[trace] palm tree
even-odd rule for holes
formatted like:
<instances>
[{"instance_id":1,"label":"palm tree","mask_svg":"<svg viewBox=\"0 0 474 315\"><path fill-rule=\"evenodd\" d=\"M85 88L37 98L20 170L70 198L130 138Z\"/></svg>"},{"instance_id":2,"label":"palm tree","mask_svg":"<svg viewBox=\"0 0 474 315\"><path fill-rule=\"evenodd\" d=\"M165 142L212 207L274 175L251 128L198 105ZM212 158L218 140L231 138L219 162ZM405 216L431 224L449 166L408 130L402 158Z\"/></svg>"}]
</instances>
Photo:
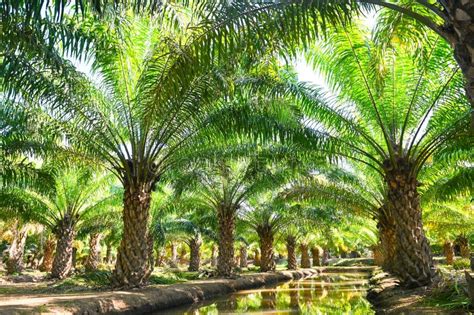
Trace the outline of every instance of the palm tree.
<instances>
[{"instance_id":1,"label":"palm tree","mask_svg":"<svg viewBox=\"0 0 474 315\"><path fill-rule=\"evenodd\" d=\"M250 110L252 103L244 104L221 98L228 87L225 67L231 67L229 62L220 68L211 60L203 61L192 55L195 36L199 38L200 30L194 27L201 20L183 7L183 13L177 21L182 26L177 28L166 20L135 17L126 14L114 16L115 20L109 23L96 21L74 25L76 32L89 34L82 44L94 42L89 51L92 68L88 73L82 73L65 58L65 53L60 50L60 43L46 44L40 35L20 43L28 55L8 54L1 72L9 92L16 97L33 99L52 116L61 121L68 116L68 122L60 124L70 136L70 141L83 155L100 159L121 181L124 188L124 226L123 237L118 253L114 277L117 286L138 286L144 284L149 273L148 258L150 252L146 244L150 241L148 228L151 194L156 184L165 173L187 158L212 154L211 146L228 145L235 130L254 136L261 129L278 128L277 124L262 124L262 118L267 112ZM72 54L81 59L80 49ZM255 119L240 119L249 115L255 115Z\"/></svg>"},{"instance_id":2,"label":"palm tree","mask_svg":"<svg viewBox=\"0 0 474 315\"><path fill-rule=\"evenodd\" d=\"M61 170L54 174L55 181L54 190L48 193L43 193L28 189L22 189L14 188L2 190L2 208L15 208L19 211L23 212L22 215L42 224L53 231L57 239L56 248L56 253L53 260L51 276L60 279L65 278L71 270L72 264L72 246L77 230L77 226L92 212L103 211L117 200L117 196L107 192L110 182L110 178L106 176L97 177L90 169L71 168L65 170Z\"/></svg>"},{"instance_id":3,"label":"palm tree","mask_svg":"<svg viewBox=\"0 0 474 315\"><path fill-rule=\"evenodd\" d=\"M108 228L107 232L104 237L104 242L106 246L106 254L104 258L104 262L105 264L109 264L113 263L113 249L117 247L119 247L118 246L120 242L122 230L123 229L121 220L118 220L112 227Z\"/></svg>"},{"instance_id":4,"label":"palm tree","mask_svg":"<svg viewBox=\"0 0 474 315\"><path fill-rule=\"evenodd\" d=\"M258 234L261 255L260 260L260 271L265 272L270 271L274 271L276 267L274 259L274 243L276 234L281 230L288 221L286 221L287 217L282 214L282 205L275 201L270 192L249 200L252 209L251 209L243 214L243 220Z\"/></svg>"},{"instance_id":5,"label":"palm tree","mask_svg":"<svg viewBox=\"0 0 474 315\"><path fill-rule=\"evenodd\" d=\"M462 197L453 201L447 202L435 202L428 205L423 217L427 230L427 234L442 245L446 258L447 264L452 264L454 257L454 243L459 239L459 235L467 235L472 232L472 225L474 224L473 207L470 198ZM470 255L469 250L463 250L461 254L465 258L469 258ZM467 255L463 254L467 251Z\"/></svg>"},{"instance_id":6,"label":"palm tree","mask_svg":"<svg viewBox=\"0 0 474 315\"><path fill-rule=\"evenodd\" d=\"M215 240L217 239L215 232L216 221L211 209L195 203L195 197L192 192L178 195L167 186L161 189L167 197L154 199L153 204L154 213L152 221L152 229L155 241L159 248L163 247L167 240L183 240L185 244L189 247L190 257L188 271L199 271L201 263L201 248L204 238Z\"/></svg>"},{"instance_id":7,"label":"palm tree","mask_svg":"<svg viewBox=\"0 0 474 315\"><path fill-rule=\"evenodd\" d=\"M174 237L183 238L185 244L189 247L190 257L188 271L199 271L201 264L201 247L203 244L203 237L207 237L211 239L215 239L215 234L213 230L208 228L208 222L214 218L210 216L203 216L193 213L186 217L165 222L162 223L162 228L167 232L165 233L173 234Z\"/></svg>"},{"instance_id":8,"label":"palm tree","mask_svg":"<svg viewBox=\"0 0 474 315\"><path fill-rule=\"evenodd\" d=\"M86 271L94 271L98 269L99 262L101 264L100 249L100 241L106 238L109 241L107 245L107 250L110 256L110 241L114 236L113 234L118 232L116 228L120 226L121 215L120 211L121 203L117 197L115 204L111 203L106 211L93 211L89 212L83 216L83 221L77 233L77 238L81 239L89 235L89 252L84 264ZM119 188L113 193L118 196L123 193Z\"/></svg>"},{"instance_id":9,"label":"palm tree","mask_svg":"<svg viewBox=\"0 0 474 315\"><path fill-rule=\"evenodd\" d=\"M43 246L44 248L42 261L38 269L45 272L50 272L52 268L54 258L54 254L56 243L53 236L55 236L51 233L48 233L48 235Z\"/></svg>"},{"instance_id":10,"label":"palm tree","mask_svg":"<svg viewBox=\"0 0 474 315\"><path fill-rule=\"evenodd\" d=\"M288 169L279 169L272 165L268 165L264 155L259 157L258 152L252 157L225 161L221 160L211 165L199 165L182 175L180 180L175 182L179 190L193 189L197 197L196 203L215 210L217 214L218 228L219 251L217 268L220 276L231 276L234 263L234 235L237 213L247 199L256 194L284 182L288 176Z\"/></svg>"},{"instance_id":11,"label":"palm tree","mask_svg":"<svg viewBox=\"0 0 474 315\"><path fill-rule=\"evenodd\" d=\"M53 182L50 173L45 169L40 167L38 161L46 159L46 155L54 150L58 153L63 150L57 145L58 135L56 124L48 119L39 111L33 108L23 109L18 100L7 100L2 93L0 98L0 190L11 188L32 188L47 192L51 187ZM14 220L13 240L9 250L9 259L7 263L7 273L20 272L23 268L23 256L30 218L23 215L25 211L19 203L5 209L0 214L4 220Z\"/></svg>"},{"instance_id":12,"label":"palm tree","mask_svg":"<svg viewBox=\"0 0 474 315\"><path fill-rule=\"evenodd\" d=\"M462 92L462 80L446 46L439 43L433 43L431 56L420 64L415 62L408 48L400 47L389 54L378 56L366 33L355 28L351 32L343 30L309 52L309 58L325 77L330 86L334 88L330 97L315 88L289 81L286 88L297 96L304 112L308 116L307 124L314 128L314 135L323 139L315 148L364 164L373 169L385 183L386 191L384 210L390 214L395 223L397 245L396 258L397 272L404 282L415 286L430 283L432 275L432 265L430 249L423 232L418 186L418 175L429 162L429 158L452 139L461 138L466 142L473 141L468 137L470 108ZM284 87L278 86L279 92Z\"/></svg>"},{"instance_id":13,"label":"palm tree","mask_svg":"<svg viewBox=\"0 0 474 315\"><path fill-rule=\"evenodd\" d=\"M284 239L287 252L287 270L297 270L297 254L296 256L297 245L299 241L299 237L301 236L301 230L297 224L288 224L281 232Z\"/></svg>"},{"instance_id":14,"label":"palm tree","mask_svg":"<svg viewBox=\"0 0 474 315\"><path fill-rule=\"evenodd\" d=\"M7 274L19 273L23 270L24 266L24 254L26 241L28 233L28 225L18 219L14 220L12 228L11 228L13 236L12 241L8 250L8 259L6 263L6 268Z\"/></svg>"},{"instance_id":15,"label":"palm tree","mask_svg":"<svg viewBox=\"0 0 474 315\"><path fill-rule=\"evenodd\" d=\"M0 188L9 186L24 187L30 187L37 183L42 183L37 189L49 189L48 184L52 182L50 174L39 166L36 160L45 158L46 154L54 150L58 153L63 150L57 145L59 134L56 129L57 125L46 117L39 111L33 108L25 110L18 101L11 101L5 98L1 91L0 101Z\"/></svg>"},{"instance_id":16,"label":"palm tree","mask_svg":"<svg viewBox=\"0 0 474 315\"><path fill-rule=\"evenodd\" d=\"M366 220L376 219L378 230L379 244L372 246L378 257L377 262L387 271L392 271L393 262L394 232L394 224L388 221L387 213L383 210L385 191L385 185L374 171L364 165L349 162L340 166L334 165L324 168L319 168L311 173L292 182L280 195L288 202L296 202L296 206L320 209L319 211L305 211L308 215L306 224L311 226L317 221L328 229L332 226L344 224L338 217L334 216L337 212L331 209L344 209L344 216L351 219L350 223L355 225L356 229L360 226L356 224L358 217L363 218L366 225L371 225ZM345 228L341 231L343 235L345 230L353 230L350 226L341 225ZM365 227L360 229L364 231Z\"/></svg>"}]
</instances>

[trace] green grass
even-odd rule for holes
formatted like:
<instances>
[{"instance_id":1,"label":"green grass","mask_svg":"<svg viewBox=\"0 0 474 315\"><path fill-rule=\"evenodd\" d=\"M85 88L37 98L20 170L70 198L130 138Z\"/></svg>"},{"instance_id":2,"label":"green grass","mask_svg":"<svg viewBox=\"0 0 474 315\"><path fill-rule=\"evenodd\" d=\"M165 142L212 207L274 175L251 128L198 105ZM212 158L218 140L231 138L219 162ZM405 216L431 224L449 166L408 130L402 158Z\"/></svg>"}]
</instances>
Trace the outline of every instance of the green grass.
<instances>
[{"instance_id":1,"label":"green grass","mask_svg":"<svg viewBox=\"0 0 474 315\"><path fill-rule=\"evenodd\" d=\"M424 305L440 307L446 309L468 309L470 302L469 298L463 291L459 286L454 285L450 285L443 288L432 293L432 295L426 298L423 302Z\"/></svg>"},{"instance_id":2,"label":"green grass","mask_svg":"<svg viewBox=\"0 0 474 315\"><path fill-rule=\"evenodd\" d=\"M111 289L111 280L112 272L109 270L97 270L99 271L77 273L63 280L54 281L50 280L40 281L31 286L28 281L24 286L9 286L8 284L0 286L0 294L52 294L69 293L91 291L103 291ZM199 279L199 272L194 272L169 270L164 270L156 271L150 276L150 284L157 284L168 285L178 283L182 283L193 280ZM35 272L36 277L46 275L46 273Z\"/></svg>"},{"instance_id":3,"label":"green grass","mask_svg":"<svg viewBox=\"0 0 474 315\"><path fill-rule=\"evenodd\" d=\"M456 259L453 264L453 267L455 270L470 269L470 260L466 258L459 258L461 259Z\"/></svg>"},{"instance_id":4,"label":"green grass","mask_svg":"<svg viewBox=\"0 0 474 315\"><path fill-rule=\"evenodd\" d=\"M175 271L168 271L164 271L158 272L153 273L150 278L150 284L165 284L169 285L170 284L181 283L193 280L199 279L199 272Z\"/></svg>"},{"instance_id":5,"label":"green grass","mask_svg":"<svg viewBox=\"0 0 474 315\"><path fill-rule=\"evenodd\" d=\"M463 280L464 274L451 268L438 268L441 274L442 279L436 288L431 293L431 294L422 301L422 305L438 307L445 309L469 309L470 300L465 291L465 283Z\"/></svg>"},{"instance_id":6,"label":"green grass","mask_svg":"<svg viewBox=\"0 0 474 315\"><path fill-rule=\"evenodd\" d=\"M77 274L63 280L56 282L48 288L53 292L71 292L87 290L99 290L109 288L110 284L111 272L106 270L97 270L99 271L88 272Z\"/></svg>"}]
</instances>

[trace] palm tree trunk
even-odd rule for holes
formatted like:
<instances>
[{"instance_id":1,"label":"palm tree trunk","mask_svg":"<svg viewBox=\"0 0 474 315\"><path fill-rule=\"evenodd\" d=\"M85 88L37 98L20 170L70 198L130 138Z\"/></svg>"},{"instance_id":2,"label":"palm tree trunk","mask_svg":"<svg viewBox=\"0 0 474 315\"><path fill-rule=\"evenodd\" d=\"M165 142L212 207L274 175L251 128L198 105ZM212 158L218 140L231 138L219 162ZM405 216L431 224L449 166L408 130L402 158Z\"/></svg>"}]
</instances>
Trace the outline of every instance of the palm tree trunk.
<instances>
[{"instance_id":1,"label":"palm tree trunk","mask_svg":"<svg viewBox=\"0 0 474 315\"><path fill-rule=\"evenodd\" d=\"M162 267L163 265L165 255L163 247L159 247L156 251L156 255L155 266L158 267Z\"/></svg>"},{"instance_id":2,"label":"palm tree trunk","mask_svg":"<svg viewBox=\"0 0 474 315\"><path fill-rule=\"evenodd\" d=\"M200 236L199 235L192 238L189 242L190 254L190 258L188 270L191 271L199 271L200 265L200 254L201 256L200 249L202 244L202 240Z\"/></svg>"},{"instance_id":3,"label":"palm tree trunk","mask_svg":"<svg viewBox=\"0 0 474 315\"><path fill-rule=\"evenodd\" d=\"M26 225L22 225L17 219L13 231L13 240L10 246L9 251L9 257L6 264L6 268L7 274L19 273L23 270L24 266L23 258L27 235L28 230Z\"/></svg>"},{"instance_id":4,"label":"palm tree trunk","mask_svg":"<svg viewBox=\"0 0 474 315\"><path fill-rule=\"evenodd\" d=\"M171 242L170 247L170 256L171 254L170 261L170 267L172 268L176 268L178 267L178 263L177 256L178 258L177 246L175 242Z\"/></svg>"},{"instance_id":5,"label":"palm tree trunk","mask_svg":"<svg viewBox=\"0 0 474 315\"><path fill-rule=\"evenodd\" d=\"M264 272L273 271L275 270L275 263L273 253L273 247L274 237L273 232L269 226L265 226L257 229L257 233L259 237L261 257L260 260L260 271Z\"/></svg>"},{"instance_id":6,"label":"palm tree trunk","mask_svg":"<svg viewBox=\"0 0 474 315\"><path fill-rule=\"evenodd\" d=\"M240 268L246 268L248 266L247 255L247 247L244 245L243 244L240 248L240 259L239 264Z\"/></svg>"},{"instance_id":7,"label":"palm tree trunk","mask_svg":"<svg viewBox=\"0 0 474 315\"><path fill-rule=\"evenodd\" d=\"M85 265L85 269L88 271L96 271L100 262L100 242L101 234L99 233L93 233L90 235L89 246L89 254L86 261Z\"/></svg>"},{"instance_id":8,"label":"palm tree trunk","mask_svg":"<svg viewBox=\"0 0 474 315\"><path fill-rule=\"evenodd\" d=\"M406 286L416 287L430 284L433 276L433 265L431 251L428 241L424 234L421 216L421 210L419 196L417 190L417 180L409 175L409 171L403 170L395 169L388 172L387 176L388 186L388 197L387 208L393 216L395 224L396 238L396 254L393 269L394 273L399 277Z\"/></svg>"},{"instance_id":9,"label":"palm tree trunk","mask_svg":"<svg viewBox=\"0 0 474 315\"><path fill-rule=\"evenodd\" d=\"M218 247L214 244L212 245L211 260L211 267L216 267L217 265L217 253Z\"/></svg>"},{"instance_id":10,"label":"palm tree trunk","mask_svg":"<svg viewBox=\"0 0 474 315\"><path fill-rule=\"evenodd\" d=\"M473 108L474 108L474 43L472 39L474 38L474 6L472 1L446 0L445 4L446 11L452 24L442 28L454 50L454 56L462 71L465 79L465 87L467 96ZM474 113L473 111L471 122L473 129L474 127Z\"/></svg>"},{"instance_id":11,"label":"palm tree trunk","mask_svg":"<svg viewBox=\"0 0 474 315\"><path fill-rule=\"evenodd\" d=\"M151 266L149 266L149 244L148 240L149 233L148 229L149 213L151 197L151 183L136 182L132 183L128 181L124 181L124 199L123 220L124 226L122 239L118 250L115 268L113 275L113 282L116 287L137 287L145 284L150 273Z\"/></svg>"},{"instance_id":12,"label":"palm tree trunk","mask_svg":"<svg viewBox=\"0 0 474 315\"><path fill-rule=\"evenodd\" d=\"M310 268L311 266L310 255L309 257L308 248L309 246L306 244L302 243L301 245L300 243L301 259L301 267L304 268Z\"/></svg>"},{"instance_id":13,"label":"palm tree trunk","mask_svg":"<svg viewBox=\"0 0 474 315\"><path fill-rule=\"evenodd\" d=\"M54 278L63 279L67 277L71 271L72 267L73 251L73 243L75 235L72 219L69 215L65 215L65 216L59 223L57 227L56 236L57 239L55 256L53 262L51 273L51 277Z\"/></svg>"},{"instance_id":14,"label":"palm tree trunk","mask_svg":"<svg viewBox=\"0 0 474 315\"><path fill-rule=\"evenodd\" d=\"M314 267L316 266L320 266L320 262L319 255L320 255L319 248L315 247L313 247L312 246L311 251L313 262L312 266Z\"/></svg>"},{"instance_id":15,"label":"palm tree trunk","mask_svg":"<svg viewBox=\"0 0 474 315\"><path fill-rule=\"evenodd\" d=\"M329 254L329 252L327 248L324 248L323 250L322 261L322 265L325 266L328 264Z\"/></svg>"},{"instance_id":16,"label":"palm tree trunk","mask_svg":"<svg viewBox=\"0 0 474 315\"><path fill-rule=\"evenodd\" d=\"M186 257L185 259L186 254L186 250L185 247L182 246L180 249L179 259L179 263L182 265L184 265L186 262Z\"/></svg>"},{"instance_id":17,"label":"palm tree trunk","mask_svg":"<svg viewBox=\"0 0 474 315\"><path fill-rule=\"evenodd\" d=\"M260 266L261 262L260 255L260 251L257 249L256 248L254 255L254 265L256 266Z\"/></svg>"},{"instance_id":18,"label":"palm tree trunk","mask_svg":"<svg viewBox=\"0 0 474 315\"><path fill-rule=\"evenodd\" d=\"M378 230L379 232L381 260L380 262L383 269L388 272L394 272L394 267L396 263L395 257L397 250L397 243L395 225L395 221L393 216L387 206L379 208L379 213Z\"/></svg>"},{"instance_id":19,"label":"palm tree trunk","mask_svg":"<svg viewBox=\"0 0 474 315\"><path fill-rule=\"evenodd\" d=\"M39 265L39 270L45 272L50 272L52 268L53 261L56 242L55 242L54 238L50 237L46 240L46 242L44 246L44 251L43 260L40 266Z\"/></svg>"},{"instance_id":20,"label":"palm tree trunk","mask_svg":"<svg viewBox=\"0 0 474 315\"><path fill-rule=\"evenodd\" d=\"M288 267L287 265L288 270L296 270L297 268L296 245L297 247L296 241L296 237L290 235L286 237L285 241L286 241L287 257L287 261Z\"/></svg>"},{"instance_id":21,"label":"palm tree trunk","mask_svg":"<svg viewBox=\"0 0 474 315\"><path fill-rule=\"evenodd\" d=\"M148 267L147 272L145 276L145 279L148 279L151 275L154 270L155 265L154 258L154 237L152 233L149 233L148 236L147 240L148 252Z\"/></svg>"},{"instance_id":22,"label":"palm tree trunk","mask_svg":"<svg viewBox=\"0 0 474 315\"><path fill-rule=\"evenodd\" d=\"M224 205L218 208L218 218L219 240L218 244L219 248L217 271L218 275L223 277L227 277L231 276L234 262L234 240L235 218L235 211L234 207L224 206Z\"/></svg>"},{"instance_id":23,"label":"palm tree trunk","mask_svg":"<svg viewBox=\"0 0 474 315\"><path fill-rule=\"evenodd\" d=\"M469 259L470 257L470 253L469 242L465 235L461 235L457 237L457 240L456 240L459 246L460 252L461 257Z\"/></svg>"},{"instance_id":24,"label":"palm tree trunk","mask_svg":"<svg viewBox=\"0 0 474 315\"><path fill-rule=\"evenodd\" d=\"M376 244L371 247L373 253L373 257L375 265L382 267L384 263L384 256L382 250L382 245L379 243Z\"/></svg>"},{"instance_id":25,"label":"palm tree trunk","mask_svg":"<svg viewBox=\"0 0 474 315\"><path fill-rule=\"evenodd\" d=\"M105 261L106 264L111 264L112 262L112 246L111 244L107 244L106 250Z\"/></svg>"},{"instance_id":26,"label":"palm tree trunk","mask_svg":"<svg viewBox=\"0 0 474 315\"><path fill-rule=\"evenodd\" d=\"M77 261L77 249L78 251L77 247L73 247L72 250L72 270L70 271L74 271L76 269Z\"/></svg>"},{"instance_id":27,"label":"palm tree trunk","mask_svg":"<svg viewBox=\"0 0 474 315\"><path fill-rule=\"evenodd\" d=\"M452 242L450 241L445 241L444 246L443 244L443 249L446 259L446 264L451 265L453 264L454 260L454 247Z\"/></svg>"}]
</instances>

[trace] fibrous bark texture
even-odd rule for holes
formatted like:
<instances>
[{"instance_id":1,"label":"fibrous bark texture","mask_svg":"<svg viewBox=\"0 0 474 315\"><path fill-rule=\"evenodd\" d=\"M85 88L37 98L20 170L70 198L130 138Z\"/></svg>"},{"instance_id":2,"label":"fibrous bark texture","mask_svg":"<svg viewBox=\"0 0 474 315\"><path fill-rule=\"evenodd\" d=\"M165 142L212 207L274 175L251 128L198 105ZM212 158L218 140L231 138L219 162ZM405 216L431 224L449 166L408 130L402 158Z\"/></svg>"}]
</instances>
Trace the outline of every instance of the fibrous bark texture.
<instances>
[{"instance_id":1,"label":"fibrous bark texture","mask_svg":"<svg viewBox=\"0 0 474 315\"><path fill-rule=\"evenodd\" d=\"M260 253L258 249L257 248L254 252L254 265L256 266L260 266Z\"/></svg>"},{"instance_id":2,"label":"fibrous bark texture","mask_svg":"<svg viewBox=\"0 0 474 315\"><path fill-rule=\"evenodd\" d=\"M261 254L260 263L260 271L264 272L271 271L275 270L275 264L273 250L274 235L271 227L267 225L257 227L257 233L259 237L260 249Z\"/></svg>"},{"instance_id":3,"label":"fibrous bark texture","mask_svg":"<svg viewBox=\"0 0 474 315\"><path fill-rule=\"evenodd\" d=\"M66 214L64 218L60 221L57 227L56 234L57 239L55 256L53 262L51 273L51 277L54 278L63 279L68 276L72 269L73 249L73 244L75 233L73 224L73 220L70 216Z\"/></svg>"},{"instance_id":4,"label":"fibrous bark texture","mask_svg":"<svg viewBox=\"0 0 474 315\"><path fill-rule=\"evenodd\" d=\"M44 249L43 260L40 266L39 265L39 270L45 272L50 272L52 268L54 256L54 253L56 242L53 237L49 237L46 241L44 245Z\"/></svg>"},{"instance_id":5,"label":"fibrous bark texture","mask_svg":"<svg viewBox=\"0 0 474 315\"><path fill-rule=\"evenodd\" d=\"M247 249L246 245L242 245L240 248L239 263L240 268L246 268L248 264L247 257Z\"/></svg>"},{"instance_id":6,"label":"fibrous bark texture","mask_svg":"<svg viewBox=\"0 0 474 315\"><path fill-rule=\"evenodd\" d=\"M395 220L393 215L390 211L389 207L381 207L379 210L378 223L377 228L378 226L380 244L381 258L381 265L384 270L388 272L394 272L394 267L396 264L395 257L397 249L397 243L395 225Z\"/></svg>"},{"instance_id":7,"label":"fibrous bark texture","mask_svg":"<svg viewBox=\"0 0 474 315\"><path fill-rule=\"evenodd\" d=\"M414 177L410 175L410 162L398 161L399 168L395 168L387 171L388 197L387 208L393 217L395 223L396 239L396 245L395 262L392 267L393 271L402 281L406 286L415 287L426 285L431 283L433 275L433 265L431 251L428 241L424 234L421 213L420 201L417 189L418 182Z\"/></svg>"},{"instance_id":8,"label":"fibrous bark texture","mask_svg":"<svg viewBox=\"0 0 474 315\"><path fill-rule=\"evenodd\" d=\"M296 270L297 268L296 245L297 247L296 237L290 235L288 236L287 236L285 240L286 242L287 255L288 255L287 259L288 267L287 265L288 270Z\"/></svg>"},{"instance_id":9,"label":"fibrous bark texture","mask_svg":"<svg viewBox=\"0 0 474 315\"><path fill-rule=\"evenodd\" d=\"M19 273L23 270L24 266L23 258L27 235L28 230L26 225L22 225L18 220L15 223L13 230L13 239L8 252L9 256L6 265L7 274Z\"/></svg>"},{"instance_id":10,"label":"fibrous bark texture","mask_svg":"<svg viewBox=\"0 0 474 315\"><path fill-rule=\"evenodd\" d=\"M450 241L445 241L445 242L443 245L443 249L446 259L446 264L451 265L453 264L454 260L454 247L452 242Z\"/></svg>"},{"instance_id":11,"label":"fibrous bark texture","mask_svg":"<svg viewBox=\"0 0 474 315\"><path fill-rule=\"evenodd\" d=\"M189 240L190 256L190 258L188 270L191 271L198 271L200 267L200 261L201 255L200 250L202 243L202 239L199 235L194 237Z\"/></svg>"},{"instance_id":12,"label":"fibrous bark texture","mask_svg":"<svg viewBox=\"0 0 474 315\"><path fill-rule=\"evenodd\" d=\"M456 241L459 246L461 258L470 258L470 253L469 242L465 235L461 235L457 237Z\"/></svg>"},{"instance_id":13,"label":"fibrous bark texture","mask_svg":"<svg viewBox=\"0 0 474 315\"><path fill-rule=\"evenodd\" d=\"M112 246L111 244L107 244L106 251L105 260L103 261L107 264L111 264L112 262Z\"/></svg>"},{"instance_id":14,"label":"fibrous bark texture","mask_svg":"<svg viewBox=\"0 0 474 315\"><path fill-rule=\"evenodd\" d=\"M301 259L301 267L304 268L309 268L311 267L311 263L310 258L308 251L309 247L307 244L302 243L301 245L300 243Z\"/></svg>"},{"instance_id":15,"label":"fibrous bark texture","mask_svg":"<svg viewBox=\"0 0 474 315\"><path fill-rule=\"evenodd\" d=\"M179 258L179 262L182 266L183 265L186 263L186 250L184 246L181 246L180 251Z\"/></svg>"},{"instance_id":16,"label":"fibrous bark texture","mask_svg":"<svg viewBox=\"0 0 474 315\"><path fill-rule=\"evenodd\" d=\"M177 244L174 242L173 241L170 245L170 255L171 255L169 263L171 268L177 268L178 266L178 251Z\"/></svg>"},{"instance_id":17,"label":"fibrous bark texture","mask_svg":"<svg viewBox=\"0 0 474 315\"><path fill-rule=\"evenodd\" d=\"M165 256L165 252L163 247L161 247L156 250L156 255L155 266L158 267L162 267L163 265L164 260Z\"/></svg>"},{"instance_id":18,"label":"fibrous bark texture","mask_svg":"<svg viewBox=\"0 0 474 315\"><path fill-rule=\"evenodd\" d=\"M148 252L148 265L147 274L145 275L145 279L148 279L151 275L153 271L155 266L154 255L154 237L152 233L149 233L148 236L147 240Z\"/></svg>"},{"instance_id":19,"label":"fibrous bark texture","mask_svg":"<svg viewBox=\"0 0 474 315\"><path fill-rule=\"evenodd\" d=\"M323 249L322 261L322 265L325 266L328 264L329 254L329 250L326 248Z\"/></svg>"},{"instance_id":20,"label":"fibrous bark texture","mask_svg":"<svg viewBox=\"0 0 474 315\"><path fill-rule=\"evenodd\" d=\"M319 257L320 253L319 248L315 247L312 247L311 249L311 253L313 261L313 266L320 266L320 261Z\"/></svg>"},{"instance_id":21,"label":"fibrous bark texture","mask_svg":"<svg viewBox=\"0 0 474 315\"><path fill-rule=\"evenodd\" d=\"M213 244L212 246L211 259L211 266L213 267L217 266L217 258L218 252L217 254L218 249L217 245Z\"/></svg>"},{"instance_id":22,"label":"fibrous bark texture","mask_svg":"<svg viewBox=\"0 0 474 315\"><path fill-rule=\"evenodd\" d=\"M373 257L375 265L379 266L383 266L384 260L384 256L382 252L382 245L379 243L376 244L371 247L373 253Z\"/></svg>"},{"instance_id":23,"label":"fibrous bark texture","mask_svg":"<svg viewBox=\"0 0 474 315\"><path fill-rule=\"evenodd\" d=\"M113 282L116 287L138 287L145 284L150 273L151 266L149 266L149 235L148 226L152 184L148 183L132 182L126 181L124 184L124 201L123 218L124 226L122 239L118 251L115 267L113 274Z\"/></svg>"},{"instance_id":24,"label":"fibrous bark texture","mask_svg":"<svg viewBox=\"0 0 474 315\"><path fill-rule=\"evenodd\" d=\"M442 30L454 50L454 56L464 76L466 93L472 107L474 108L474 22L474 1L470 0L447 0L443 6L447 12L449 22L445 24ZM474 110L472 114L471 124L474 129Z\"/></svg>"},{"instance_id":25,"label":"fibrous bark texture","mask_svg":"<svg viewBox=\"0 0 474 315\"><path fill-rule=\"evenodd\" d=\"M228 277L232 274L232 270L234 262L234 240L235 218L235 214L236 208L232 206L226 205L221 205L218 210L218 218L219 240L219 250L217 267L217 271L219 276Z\"/></svg>"},{"instance_id":26,"label":"fibrous bark texture","mask_svg":"<svg viewBox=\"0 0 474 315\"><path fill-rule=\"evenodd\" d=\"M89 254L86 261L85 265L85 269L88 271L96 271L100 262L100 244L101 234L99 233L93 233L90 235L89 244Z\"/></svg>"}]
</instances>

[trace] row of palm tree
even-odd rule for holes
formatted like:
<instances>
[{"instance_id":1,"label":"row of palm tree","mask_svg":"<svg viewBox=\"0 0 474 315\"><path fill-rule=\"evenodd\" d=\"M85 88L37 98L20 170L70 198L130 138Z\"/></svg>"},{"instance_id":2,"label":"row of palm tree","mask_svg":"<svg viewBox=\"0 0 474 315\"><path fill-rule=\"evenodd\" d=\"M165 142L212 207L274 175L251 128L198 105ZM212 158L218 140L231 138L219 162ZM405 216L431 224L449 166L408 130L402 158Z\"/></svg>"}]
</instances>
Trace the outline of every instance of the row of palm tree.
<instances>
[{"instance_id":1,"label":"row of palm tree","mask_svg":"<svg viewBox=\"0 0 474 315\"><path fill-rule=\"evenodd\" d=\"M412 25L402 17L390 17L396 23L380 29L375 40L363 26L346 24L354 13L377 4L399 10L380 15L381 20L396 11L412 17L421 17L431 12L416 13L422 8L448 10L416 1L408 7L382 3L343 1L334 5L318 2L305 5L289 2L264 5L243 2L178 5L165 4L157 16L137 15L118 6L102 11L100 20L87 15L77 20L59 10L58 16L38 16L24 3L6 3L2 10L8 13L2 37L5 43L0 71L5 100L25 109L37 111L47 124L55 127L50 134L58 135L60 149L76 158L106 167L123 185L123 233L114 270L115 285L125 287L144 285L151 274L154 236L149 223L152 214L153 192L161 182L174 177L176 189L184 194L190 191L200 199L199 205L213 209L216 215L219 246L218 273L226 277L232 273L236 215L256 194L273 189L289 181L298 164L304 164L304 169L324 173L328 163L363 168L370 181L371 190L355 184L350 196L335 196L335 203L354 195L357 204L351 209L374 216L379 221L380 239L387 254L388 269L400 276L405 283L415 286L429 283L433 275L432 254L423 230L419 189L420 181L435 159L440 167L468 161L472 154L471 107L465 93L466 67L459 70L461 43L455 49L456 61L448 44L429 33L424 40L422 54L418 47L392 41L395 35L382 37L389 40L380 45L380 36L398 25ZM279 226L283 220L267 200L260 214L261 224L253 225L260 237L264 269L273 269L269 245L274 235L267 229ZM299 81L277 55L281 52L291 56L302 52L308 61L324 78L326 85L321 87ZM56 229L71 231L63 244L70 244L79 209L69 208L56 224ZM66 253L57 264L68 265L70 254ZM352 180L342 172L337 181ZM9 152L2 152L2 158L11 159ZM90 68L81 73L77 64ZM323 39L316 31L326 31Z\"/></svg>"},{"instance_id":2,"label":"row of palm tree","mask_svg":"<svg viewBox=\"0 0 474 315\"><path fill-rule=\"evenodd\" d=\"M100 229L104 229L107 216L113 216L113 212L117 213L117 207L120 203L116 192L106 191L110 189L110 177L95 174L89 169L84 168L80 169L71 168L61 171L51 172L54 179L52 190L42 192L29 188L10 187L1 190L0 206L4 217L15 217L23 222L32 222L39 223L52 233L56 239L54 260L50 263L50 258L44 258L45 270L51 269L51 277L63 279L70 273L72 266L73 243L78 231L82 229L82 233L88 233L83 230L93 231L93 224L99 225ZM22 241L22 246L14 247L15 251L10 250L9 257L10 272L21 271L23 262L24 239L19 234L14 240L14 244ZM97 231L91 239L91 244L97 246L99 235ZM48 244L45 255L51 257L53 244ZM97 266L97 257L92 256L88 263ZM100 224L95 223L101 217Z\"/></svg>"}]
</instances>

